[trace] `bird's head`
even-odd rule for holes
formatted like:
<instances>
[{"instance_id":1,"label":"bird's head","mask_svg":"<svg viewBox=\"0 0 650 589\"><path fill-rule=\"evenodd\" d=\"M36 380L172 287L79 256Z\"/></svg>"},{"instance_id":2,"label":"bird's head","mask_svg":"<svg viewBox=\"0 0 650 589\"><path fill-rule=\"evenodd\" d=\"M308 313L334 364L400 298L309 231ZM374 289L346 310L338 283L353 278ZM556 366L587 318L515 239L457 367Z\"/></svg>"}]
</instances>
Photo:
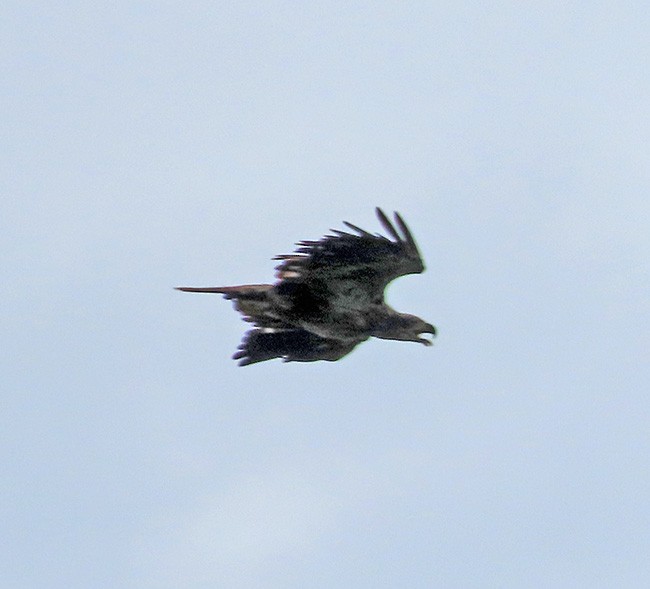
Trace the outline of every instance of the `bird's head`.
<instances>
[{"instance_id":1,"label":"bird's head","mask_svg":"<svg viewBox=\"0 0 650 589\"><path fill-rule=\"evenodd\" d=\"M395 313L387 318L380 328L371 335L383 339L418 342L426 346L432 346L432 340L421 336L423 334L430 334L435 337L436 333L436 329L433 325L414 315L402 313Z\"/></svg>"}]
</instances>

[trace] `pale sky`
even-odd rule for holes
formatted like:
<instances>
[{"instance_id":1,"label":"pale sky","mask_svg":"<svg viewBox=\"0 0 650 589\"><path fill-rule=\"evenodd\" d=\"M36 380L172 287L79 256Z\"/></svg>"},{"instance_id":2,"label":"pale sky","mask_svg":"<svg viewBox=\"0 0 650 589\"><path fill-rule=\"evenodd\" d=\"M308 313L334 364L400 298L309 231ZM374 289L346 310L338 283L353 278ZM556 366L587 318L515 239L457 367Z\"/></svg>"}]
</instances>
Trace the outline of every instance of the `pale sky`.
<instances>
[{"instance_id":1,"label":"pale sky","mask_svg":"<svg viewBox=\"0 0 650 589\"><path fill-rule=\"evenodd\" d=\"M647 588L650 575L650 230L650 5L643 2L9 2L0 7L0 146L0 290L2 341L0 352L0 566L3 586L17 589L408 588ZM223 285L273 281L273 255L290 252L296 240L317 238L345 220L377 232L376 206L401 212L419 243L428 271L396 281L386 294L392 307L424 317L440 329L435 347L373 339L337 363L285 364L275 361L241 369L230 358L247 326L221 297L178 293L176 285Z\"/></svg>"}]
</instances>

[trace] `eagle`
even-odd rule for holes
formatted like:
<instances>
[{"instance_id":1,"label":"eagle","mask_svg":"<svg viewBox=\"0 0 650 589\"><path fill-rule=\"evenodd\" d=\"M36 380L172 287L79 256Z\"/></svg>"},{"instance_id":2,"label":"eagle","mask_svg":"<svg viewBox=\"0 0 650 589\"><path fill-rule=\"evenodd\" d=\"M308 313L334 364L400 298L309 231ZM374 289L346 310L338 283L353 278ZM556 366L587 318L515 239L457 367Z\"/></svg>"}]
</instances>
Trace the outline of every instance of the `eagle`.
<instances>
[{"instance_id":1,"label":"eagle","mask_svg":"<svg viewBox=\"0 0 650 589\"><path fill-rule=\"evenodd\" d=\"M334 230L317 241L298 241L295 253L276 256L281 262L276 268L277 281L273 284L257 284L215 287L175 287L184 292L217 293L234 302L234 307L253 328L246 332L233 358L241 366L278 358L286 362L336 361L349 353L360 343L370 338L417 342L426 346L433 343L421 334L436 335L436 327L414 315L397 312L384 302L384 291L389 283L400 276L423 273L425 267L414 238L399 213L394 213L394 225L380 208L376 208L376 214L388 237L370 233L344 220L349 231Z\"/></svg>"}]
</instances>

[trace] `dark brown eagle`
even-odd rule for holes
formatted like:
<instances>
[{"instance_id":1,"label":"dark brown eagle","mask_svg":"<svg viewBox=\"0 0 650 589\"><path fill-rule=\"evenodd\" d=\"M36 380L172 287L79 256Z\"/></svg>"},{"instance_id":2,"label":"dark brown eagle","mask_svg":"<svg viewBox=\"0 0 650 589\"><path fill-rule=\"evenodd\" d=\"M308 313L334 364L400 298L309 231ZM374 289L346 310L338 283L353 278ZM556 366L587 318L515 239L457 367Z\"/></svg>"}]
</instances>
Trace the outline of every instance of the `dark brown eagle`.
<instances>
[{"instance_id":1,"label":"dark brown eagle","mask_svg":"<svg viewBox=\"0 0 650 589\"><path fill-rule=\"evenodd\" d=\"M287 361L310 362L320 360L336 361L349 353L355 346L371 337L385 339L417 342L429 346L432 342L420 334L436 334L435 327L416 316L397 312L384 302L384 290L391 281L403 275L423 273L424 265L416 244L402 217L395 212L396 229L380 208L376 208L376 214L390 238L368 232L347 222L343 223L355 233L336 230L317 241L300 241L295 253L274 257L282 262L276 269L277 283L221 287L177 287L180 291L224 294L224 298L234 300L234 307L255 327L247 332L233 357L242 366L277 358Z\"/></svg>"}]
</instances>

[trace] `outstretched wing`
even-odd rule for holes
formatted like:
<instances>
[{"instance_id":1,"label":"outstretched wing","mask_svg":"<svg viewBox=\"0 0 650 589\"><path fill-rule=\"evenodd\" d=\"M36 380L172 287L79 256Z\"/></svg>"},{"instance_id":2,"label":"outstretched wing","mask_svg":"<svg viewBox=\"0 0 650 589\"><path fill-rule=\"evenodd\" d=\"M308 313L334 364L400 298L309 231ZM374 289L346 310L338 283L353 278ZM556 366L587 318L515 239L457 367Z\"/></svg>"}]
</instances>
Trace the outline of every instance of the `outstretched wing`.
<instances>
[{"instance_id":1,"label":"outstretched wing","mask_svg":"<svg viewBox=\"0 0 650 589\"><path fill-rule=\"evenodd\" d=\"M335 230L318 241L300 241L295 254L281 255L274 259L284 260L277 268L278 282L275 287L278 292L292 293L297 291L329 304L354 309L364 308L369 304L382 302L384 290L388 283L400 276L424 272L424 265L414 239L401 216L395 212L395 227L380 208L375 211L389 237L370 233L347 222L343 222L352 232Z\"/></svg>"},{"instance_id":2,"label":"outstretched wing","mask_svg":"<svg viewBox=\"0 0 650 589\"><path fill-rule=\"evenodd\" d=\"M322 360L335 361L347 354L361 341L345 342L337 340L324 338L300 328L293 328L289 329L254 329L247 332L233 357L242 366L277 358L282 358L285 362L289 361L308 362Z\"/></svg>"}]
</instances>

